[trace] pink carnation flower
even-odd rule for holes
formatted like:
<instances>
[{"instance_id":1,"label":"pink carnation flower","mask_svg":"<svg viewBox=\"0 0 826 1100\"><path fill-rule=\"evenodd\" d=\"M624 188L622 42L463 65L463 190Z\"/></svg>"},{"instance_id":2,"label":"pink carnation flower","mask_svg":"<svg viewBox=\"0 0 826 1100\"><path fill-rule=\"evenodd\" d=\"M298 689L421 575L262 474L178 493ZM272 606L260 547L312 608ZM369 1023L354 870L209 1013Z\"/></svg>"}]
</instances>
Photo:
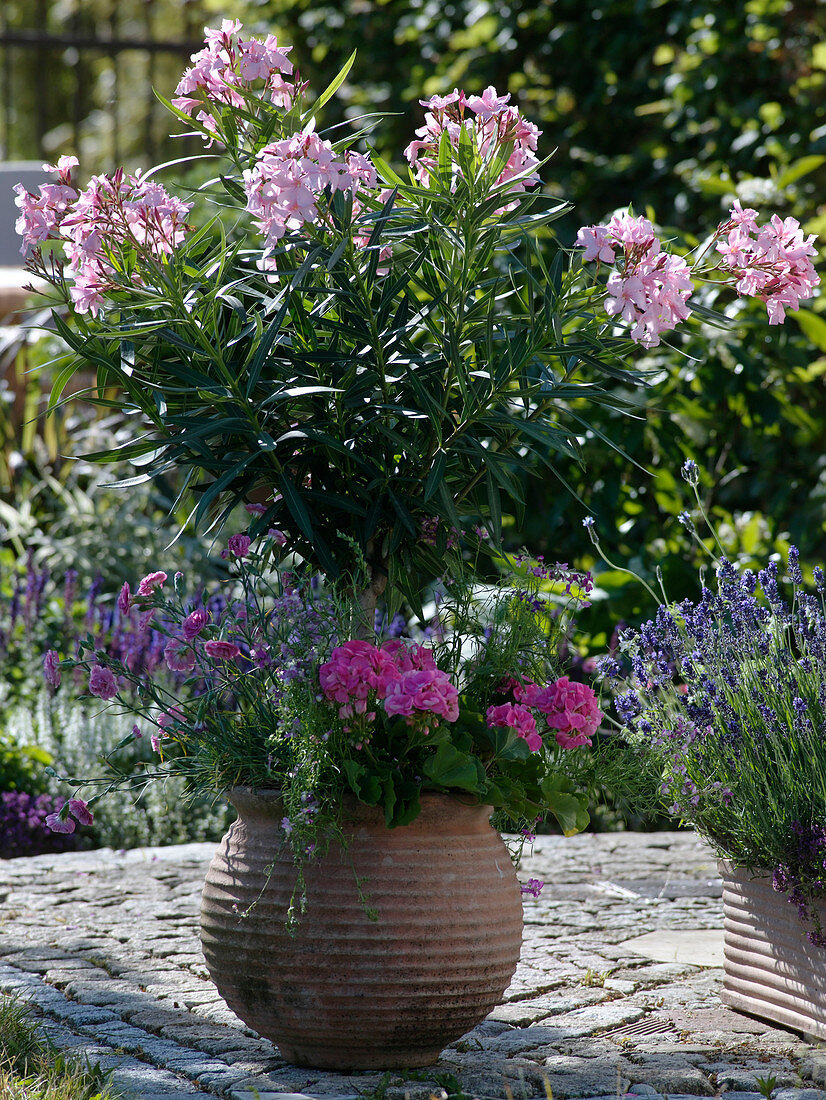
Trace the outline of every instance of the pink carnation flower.
<instances>
[{"instance_id":1,"label":"pink carnation flower","mask_svg":"<svg viewBox=\"0 0 826 1100\"><path fill-rule=\"evenodd\" d=\"M182 632L183 636L186 641L192 641L204 628L210 617L209 612L201 608L193 611L185 618L182 624Z\"/></svg>"},{"instance_id":2,"label":"pink carnation flower","mask_svg":"<svg viewBox=\"0 0 826 1100\"><path fill-rule=\"evenodd\" d=\"M398 679L388 682L384 703L385 710L389 716L400 715L411 719L417 712L428 712L439 716L450 722L455 722L459 715L458 692L446 673L435 668L429 669L412 669L401 673Z\"/></svg>"},{"instance_id":3,"label":"pink carnation flower","mask_svg":"<svg viewBox=\"0 0 826 1100\"><path fill-rule=\"evenodd\" d=\"M232 642L221 640L214 640L204 643L204 651L210 659L228 661L233 660L239 656L241 652L240 648Z\"/></svg>"},{"instance_id":4,"label":"pink carnation flower","mask_svg":"<svg viewBox=\"0 0 826 1100\"><path fill-rule=\"evenodd\" d=\"M542 711L549 726L556 730L556 741L564 750L584 745L591 746L591 738L599 727L602 717L594 691L587 685L570 681L566 675L541 691L534 705Z\"/></svg>"},{"instance_id":5,"label":"pink carnation flower","mask_svg":"<svg viewBox=\"0 0 826 1100\"><path fill-rule=\"evenodd\" d=\"M167 579L167 573L160 571L156 571L143 577L139 585L137 595L143 597L152 595L156 588L160 587Z\"/></svg>"},{"instance_id":6,"label":"pink carnation flower","mask_svg":"<svg viewBox=\"0 0 826 1100\"><path fill-rule=\"evenodd\" d=\"M252 540L247 534L235 534L229 537L227 547L231 555L237 558L244 558L248 555Z\"/></svg>"},{"instance_id":7,"label":"pink carnation flower","mask_svg":"<svg viewBox=\"0 0 826 1100\"><path fill-rule=\"evenodd\" d=\"M131 605L131 592L128 582L124 582L117 599L117 606L121 614L125 615L129 612Z\"/></svg>"},{"instance_id":8,"label":"pink carnation flower","mask_svg":"<svg viewBox=\"0 0 826 1100\"><path fill-rule=\"evenodd\" d=\"M82 825L91 825L94 820L94 815L88 808L87 804L83 799L74 798L68 800L69 813Z\"/></svg>"},{"instance_id":9,"label":"pink carnation flower","mask_svg":"<svg viewBox=\"0 0 826 1100\"><path fill-rule=\"evenodd\" d=\"M46 682L55 687L59 686L61 681L60 664L60 659L57 651L51 649L46 654L43 660L43 672Z\"/></svg>"},{"instance_id":10,"label":"pink carnation flower","mask_svg":"<svg viewBox=\"0 0 826 1100\"><path fill-rule=\"evenodd\" d=\"M527 707L521 704L504 704L489 707L486 713L486 721L490 727L504 727L514 729L518 736L524 739L532 752L538 751L542 746L542 739L537 731L535 718Z\"/></svg>"},{"instance_id":11,"label":"pink carnation flower","mask_svg":"<svg viewBox=\"0 0 826 1100\"><path fill-rule=\"evenodd\" d=\"M194 669L196 661L195 650L184 640L176 638L171 638L164 649L164 655L167 666L173 672L190 672Z\"/></svg>"},{"instance_id":12,"label":"pink carnation flower","mask_svg":"<svg viewBox=\"0 0 826 1100\"><path fill-rule=\"evenodd\" d=\"M62 818L58 813L53 813L46 816L45 821L46 827L55 833L70 834L75 831L75 821L69 817Z\"/></svg>"},{"instance_id":13,"label":"pink carnation flower","mask_svg":"<svg viewBox=\"0 0 826 1100\"><path fill-rule=\"evenodd\" d=\"M88 687L90 693L106 701L110 700L116 696L118 690L115 678L110 669L98 664L91 668Z\"/></svg>"}]
</instances>

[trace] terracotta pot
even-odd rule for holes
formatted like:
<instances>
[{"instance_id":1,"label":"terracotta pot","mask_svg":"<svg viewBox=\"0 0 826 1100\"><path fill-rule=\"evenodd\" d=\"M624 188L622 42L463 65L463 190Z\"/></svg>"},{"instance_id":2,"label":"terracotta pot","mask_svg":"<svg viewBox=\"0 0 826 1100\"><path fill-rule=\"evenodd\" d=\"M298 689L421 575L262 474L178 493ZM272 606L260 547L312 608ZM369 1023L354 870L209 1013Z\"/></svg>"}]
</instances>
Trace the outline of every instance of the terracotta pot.
<instances>
[{"instance_id":1,"label":"terracotta pot","mask_svg":"<svg viewBox=\"0 0 826 1100\"><path fill-rule=\"evenodd\" d=\"M284 925L297 874L291 859L278 859L283 811L278 794L237 789L229 795L239 815L218 849L207 874L201 912L202 945L211 976L228 1005L252 1028L275 1043L285 1059L300 1065L343 1070L424 1066L435 1062L443 1048L475 1026L498 1004L514 973L521 947L522 909L520 888L506 847L489 823L491 808L436 794L422 796L422 812L411 825L387 830L381 810L353 802L344 825L350 842L345 854L334 844L322 859L306 864L307 906L293 938ZM358 894L356 876L377 919L370 919ZM248 917L238 917L254 901Z\"/></svg>"},{"instance_id":2,"label":"terracotta pot","mask_svg":"<svg viewBox=\"0 0 826 1100\"><path fill-rule=\"evenodd\" d=\"M796 906L789 904L786 895L773 891L769 873L758 877L723 860L718 864L723 881L725 977L721 1000L730 1007L821 1039L826 1039L826 949L812 945L805 934L812 928L799 919ZM826 903L819 907L820 922L826 928Z\"/></svg>"}]
</instances>

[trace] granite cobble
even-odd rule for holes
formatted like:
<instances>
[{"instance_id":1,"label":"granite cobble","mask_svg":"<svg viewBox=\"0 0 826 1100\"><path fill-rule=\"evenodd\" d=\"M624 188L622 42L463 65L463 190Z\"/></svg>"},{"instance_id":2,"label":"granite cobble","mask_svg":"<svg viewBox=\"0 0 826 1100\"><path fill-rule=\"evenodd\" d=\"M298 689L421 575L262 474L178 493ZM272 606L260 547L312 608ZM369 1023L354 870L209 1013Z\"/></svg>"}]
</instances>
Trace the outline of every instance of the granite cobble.
<instances>
[{"instance_id":1,"label":"granite cobble","mask_svg":"<svg viewBox=\"0 0 826 1100\"><path fill-rule=\"evenodd\" d=\"M116 853L107 851L0 861L0 989L31 1002L56 1047L86 1054L113 1070L114 1083L134 1100L181 1098L240 1100L439 1100L460 1095L497 1100L555 1096L559 1100L615 1100L619 1095L654 1100L725 1096L726 1100L759 1100L773 1082L772 1100L826 1100L826 1050L798 1035L733 1012L720 1004L722 906L713 855L691 832L648 834L589 834L573 838L541 837L523 862L522 875L547 883L540 897L525 900L525 935L519 968L500 1005L481 1025L445 1050L438 1064L426 1071L346 1074L308 1070L285 1063L274 1046L251 1031L228 1009L210 982L198 941L199 894L213 846L198 844Z\"/></svg>"}]
</instances>

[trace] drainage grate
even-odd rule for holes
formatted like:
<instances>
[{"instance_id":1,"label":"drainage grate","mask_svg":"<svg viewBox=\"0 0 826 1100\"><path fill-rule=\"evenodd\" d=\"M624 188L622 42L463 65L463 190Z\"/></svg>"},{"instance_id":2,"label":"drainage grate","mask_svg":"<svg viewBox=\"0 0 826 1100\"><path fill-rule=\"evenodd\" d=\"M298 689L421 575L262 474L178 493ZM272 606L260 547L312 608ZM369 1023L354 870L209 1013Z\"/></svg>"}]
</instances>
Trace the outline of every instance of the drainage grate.
<instances>
[{"instance_id":1,"label":"drainage grate","mask_svg":"<svg viewBox=\"0 0 826 1100\"><path fill-rule=\"evenodd\" d=\"M653 1020L649 1019L618 1027L604 1033L605 1037L645 1036L653 1035L677 1035L678 1031L674 1024L666 1020Z\"/></svg>"}]
</instances>

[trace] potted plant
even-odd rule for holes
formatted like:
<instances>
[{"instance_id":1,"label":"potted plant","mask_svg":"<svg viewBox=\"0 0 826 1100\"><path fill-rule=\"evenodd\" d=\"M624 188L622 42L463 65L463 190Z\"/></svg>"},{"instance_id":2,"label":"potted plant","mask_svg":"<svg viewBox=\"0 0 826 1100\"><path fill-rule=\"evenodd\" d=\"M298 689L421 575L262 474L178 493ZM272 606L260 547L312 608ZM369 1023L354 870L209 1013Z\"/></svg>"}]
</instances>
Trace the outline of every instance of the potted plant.
<instances>
[{"instance_id":1,"label":"potted plant","mask_svg":"<svg viewBox=\"0 0 826 1100\"><path fill-rule=\"evenodd\" d=\"M653 348L677 324L711 312L692 288L701 274L765 300L772 324L813 293L812 242L791 219L758 227L756 212L735 206L695 262L665 248L650 220L626 213L580 231L575 249L563 249L551 227L570 205L539 187L538 132L506 95L453 92L424 101L426 120L405 152L410 167L404 177L369 150L369 117L357 133L320 135L317 118L350 67L313 103L277 38L244 38L238 22L223 21L192 60L167 108L208 146L194 166L211 177L181 198L158 183L157 172L94 177L83 189L74 182L75 158L63 156L55 167L59 179L33 195L18 187L19 229L33 251L30 266L55 293L54 324L70 350L56 369L51 408L75 372L93 366L98 378L90 399L128 411L135 431L125 446L96 456L132 460L146 477L176 470L195 525L222 525L243 504L252 519L226 553L245 561L254 539L275 539L296 576L317 577L342 612L323 661L307 672L318 696L301 720L330 711L321 669L332 664L339 678L388 675L356 703L395 747L378 771L341 761L337 781L363 807L383 806L385 842L395 842L425 814L419 791L446 792L513 811L553 811L568 830L584 824L578 791L565 785L556 712L578 713L586 731L596 719L595 702L544 664L534 680L532 648L508 649L503 678L466 688L468 669L462 619L445 624L420 668L404 646L394 671L419 675L442 702L424 711L403 694L374 632L376 611L391 619L403 605L423 624L438 593L478 592L501 564L502 496L519 512L521 471L537 460L553 472L555 454L579 455L590 401L623 405L602 382L644 380L625 360L634 347ZM300 788L288 769L269 772L267 738L284 730L242 692L256 683L246 650L220 634L202 643L205 655L244 672L211 698L233 732L192 781L213 787L272 785L289 806ZM203 760L205 709L195 721L180 701L155 716L165 733L184 730L180 761ZM96 652L90 663L89 691L114 699L119 677ZM417 767L402 781L390 763L415 729ZM138 599L157 598L160 571L140 582ZM537 646L550 618L528 605ZM311 732L329 747L337 728L332 718ZM170 640L172 663L194 659L179 638ZM243 744L249 748L246 770L225 767ZM81 821L91 811L77 798L65 811ZM252 1001L269 997L251 976ZM47 674L58 676L58 656L48 655ZM178 606L180 630L195 610ZM356 853L360 824L343 850Z\"/></svg>"},{"instance_id":2,"label":"potted plant","mask_svg":"<svg viewBox=\"0 0 826 1100\"><path fill-rule=\"evenodd\" d=\"M655 620L621 636L620 647L630 662L631 678L617 693L615 706L629 738L661 776L663 798L675 816L694 826L719 854L725 916L725 980L722 998L730 1006L826 1039L826 986L823 963L826 880L826 635L826 578L821 568L814 568L814 589L806 588L796 548L790 547L784 570L773 560L756 573L719 558L714 588L704 586L699 599L661 605ZM682 471L696 493L700 470L690 459ZM623 674L612 657L605 666L609 674ZM683 512L682 521L693 531L691 515Z\"/></svg>"},{"instance_id":3,"label":"potted plant","mask_svg":"<svg viewBox=\"0 0 826 1100\"><path fill-rule=\"evenodd\" d=\"M459 544L445 554L450 573L422 631L395 618L365 629L362 607L282 559L281 533L273 532L256 547L246 534L228 540L230 572L222 599L187 589L184 578L155 571L119 596L116 620L137 614L165 636L164 665L150 671L89 637L66 660L49 650L44 671L55 690L70 668L89 694L138 717L130 738L148 732L159 764L140 775L102 775L98 794L71 798L49 823L63 833L92 820L94 801L119 786L134 787L162 775L183 777L192 791L227 791L240 816L213 859L203 895L202 936L207 964L223 996L242 1018L275 1042L290 1061L336 1068L427 1064L496 1005L514 972L521 941L521 897L509 853L489 823L492 811L528 836L534 821L551 812L565 833L579 832L588 821L581 759L602 719L593 689L560 674L560 644L570 628L569 608L586 599L588 578L522 560L494 586L480 586L463 575ZM535 894L542 884L531 882L521 890Z\"/></svg>"}]
</instances>

